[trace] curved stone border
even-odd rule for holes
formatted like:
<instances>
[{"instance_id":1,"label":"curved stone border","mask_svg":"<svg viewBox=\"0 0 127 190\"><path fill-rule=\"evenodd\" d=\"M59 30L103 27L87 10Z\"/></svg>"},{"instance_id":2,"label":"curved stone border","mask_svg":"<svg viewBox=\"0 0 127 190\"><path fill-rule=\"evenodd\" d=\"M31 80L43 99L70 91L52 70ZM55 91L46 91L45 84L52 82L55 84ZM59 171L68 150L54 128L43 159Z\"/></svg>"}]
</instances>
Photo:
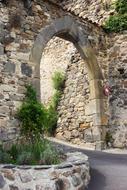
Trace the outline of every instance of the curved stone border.
<instances>
[{"instance_id":1,"label":"curved stone border","mask_svg":"<svg viewBox=\"0 0 127 190\"><path fill-rule=\"evenodd\" d=\"M74 152L76 153L67 153L67 157L66 161L58 165L34 166L26 166L4 165L0 165L0 189L3 190L74 190L85 189L87 186L90 180L89 169L88 157L85 155L79 152Z\"/></svg>"}]
</instances>

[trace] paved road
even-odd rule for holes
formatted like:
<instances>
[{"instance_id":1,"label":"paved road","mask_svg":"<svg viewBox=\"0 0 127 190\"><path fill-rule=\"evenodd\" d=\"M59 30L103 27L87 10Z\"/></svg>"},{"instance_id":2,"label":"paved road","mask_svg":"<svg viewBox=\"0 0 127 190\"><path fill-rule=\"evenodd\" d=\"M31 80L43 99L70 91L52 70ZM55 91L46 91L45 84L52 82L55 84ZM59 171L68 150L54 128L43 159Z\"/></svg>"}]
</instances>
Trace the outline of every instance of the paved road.
<instances>
[{"instance_id":1,"label":"paved road","mask_svg":"<svg viewBox=\"0 0 127 190\"><path fill-rule=\"evenodd\" d=\"M127 190L127 155L123 155L106 153L98 151L93 151L85 150L74 148L68 146L62 145L57 144L57 146L66 152L70 151L68 152L80 151L88 155L89 157L91 169L91 181L89 185L88 190Z\"/></svg>"}]
</instances>

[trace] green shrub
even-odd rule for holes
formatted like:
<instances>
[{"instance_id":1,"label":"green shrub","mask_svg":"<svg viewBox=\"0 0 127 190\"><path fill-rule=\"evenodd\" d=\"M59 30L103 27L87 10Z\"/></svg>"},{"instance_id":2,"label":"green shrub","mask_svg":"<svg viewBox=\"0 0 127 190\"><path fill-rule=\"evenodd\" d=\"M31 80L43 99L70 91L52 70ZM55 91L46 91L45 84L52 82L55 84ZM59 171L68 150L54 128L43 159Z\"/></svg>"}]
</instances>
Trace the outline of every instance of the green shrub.
<instances>
[{"instance_id":1,"label":"green shrub","mask_svg":"<svg viewBox=\"0 0 127 190\"><path fill-rule=\"evenodd\" d=\"M62 73L58 72L55 72L53 78L52 76L53 84L54 88L59 91L62 91L64 87L65 77Z\"/></svg>"},{"instance_id":2,"label":"green shrub","mask_svg":"<svg viewBox=\"0 0 127 190\"><path fill-rule=\"evenodd\" d=\"M46 111L43 105L38 102L37 99L35 90L30 86L27 86L26 96L25 100L20 109L18 112L18 117L21 122L21 131L22 135L26 137L26 138L31 140L31 142L35 140L33 139L39 138L43 135L44 129L44 122L46 115Z\"/></svg>"},{"instance_id":3,"label":"green shrub","mask_svg":"<svg viewBox=\"0 0 127 190\"><path fill-rule=\"evenodd\" d=\"M22 144L12 145L12 147L7 151L2 149L4 148L0 147L0 163L7 163L23 165L25 164L26 165L44 164L56 164L60 162L60 154L56 150L48 141L43 139L44 140L36 140L34 144L27 143L27 142Z\"/></svg>"},{"instance_id":4,"label":"green shrub","mask_svg":"<svg viewBox=\"0 0 127 190\"><path fill-rule=\"evenodd\" d=\"M50 135L54 135L54 134L57 124L58 115L56 110L51 104L47 109L47 114L45 122L45 130L46 134Z\"/></svg>"},{"instance_id":5,"label":"green shrub","mask_svg":"<svg viewBox=\"0 0 127 190\"><path fill-rule=\"evenodd\" d=\"M106 22L105 22L104 26L103 26L106 31L109 32L120 32L126 30L127 30L127 1L125 0L117 0L115 4L115 9L117 13L113 15L112 14Z\"/></svg>"},{"instance_id":6,"label":"green shrub","mask_svg":"<svg viewBox=\"0 0 127 190\"><path fill-rule=\"evenodd\" d=\"M127 13L127 0L117 0L116 5L116 9L115 9L117 13L122 14Z\"/></svg>"},{"instance_id":7,"label":"green shrub","mask_svg":"<svg viewBox=\"0 0 127 190\"><path fill-rule=\"evenodd\" d=\"M42 155L41 153L41 159L40 159L42 163L46 164L50 165L48 164L54 163L52 164L56 164L60 163L60 159L58 155L59 155L57 151L55 151L53 147L52 148L51 144L47 143L46 146L45 150L44 151Z\"/></svg>"},{"instance_id":8,"label":"green shrub","mask_svg":"<svg viewBox=\"0 0 127 190\"><path fill-rule=\"evenodd\" d=\"M61 98L62 92L58 90L57 89L53 96L51 102L52 108L53 106L56 110L57 108Z\"/></svg>"},{"instance_id":9,"label":"green shrub","mask_svg":"<svg viewBox=\"0 0 127 190\"><path fill-rule=\"evenodd\" d=\"M0 148L0 163L4 163L2 164L7 163L13 163L13 160L11 159L11 155Z\"/></svg>"},{"instance_id":10,"label":"green shrub","mask_svg":"<svg viewBox=\"0 0 127 190\"><path fill-rule=\"evenodd\" d=\"M65 80L65 76L59 72L55 72L52 78L53 82L53 87L54 87L56 91L53 96L50 104L48 108L47 107L47 112L45 122L45 130L46 134L50 135L54 135L55 129L56 129L58 116L57 109L62 93L64 86Z\"/></svg>"},{"instance_id":11,"label":"green shrub","mask_svg":"<svg viewBox=\"0 0 127 190\"><path fill-rule=\"evenodd\" d=\"M125 15L116 15L110 16L108 20L107 20L105 24L104 29L109 32L119 32L125 30L127 30L127 14L123 14Z\"/></svg>"}]
</instances>

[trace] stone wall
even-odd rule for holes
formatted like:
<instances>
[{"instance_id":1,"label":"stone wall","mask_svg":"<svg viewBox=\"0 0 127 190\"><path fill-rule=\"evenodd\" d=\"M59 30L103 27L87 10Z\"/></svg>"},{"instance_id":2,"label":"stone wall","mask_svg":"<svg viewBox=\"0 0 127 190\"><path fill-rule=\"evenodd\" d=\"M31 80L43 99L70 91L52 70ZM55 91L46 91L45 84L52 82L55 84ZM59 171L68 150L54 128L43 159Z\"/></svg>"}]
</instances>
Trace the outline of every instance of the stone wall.
<instances>
[{"instance_id":1,"label":"stone wall","mask_svg":"<svg viewBox=\"0 0 127 190\"><path fill-rule=\"evenodd\" d=\"M70 141L73 143L79 144L84 143L93 143L94 141L93 135L96 133L92 134L93 121L92 112L91 115L87 115L86 112L87 106L90 101L90 91L89 86L88 75L85 61L81 59L79 53L75 53L72 57L71 61L67 69L66 74L66 78L65 87L63 93L58 109L59 117L58 121L56 137L65 140Z\"/></svg>"},{"instance_id":2,"label":"stone wall","mask_svg":"<svg viewBox=\"0 0 127 190\"><path fill-rule=\"evenodd\" d=\"M61 165L47 166L27 166L1 165L0 168L0 189L3 190L22 190L26 189L33 190L63 190L73 190L86 189L88 184L90 180L89 169L88 157L81 153L77 152L73 153L68 153L66 162L59 164Z\"/></svg>"},{"instance_id":3,"label":"stone wall","mask_svg":"<svg viewBox=\"0 0 127 190\"><path fill-rule=\"evenodd\" d=\"M113 2L114 4L115 0L82 0L73 0L69 1L65 0L60 1L58 0L50 0L50 1L55 3L62 7L65 10L72 13L73 14L83 19L90 20L88 21L100 25L98 26L102 26L105 21L109 16L109 15L113 14L115 10L114 9Z\"/></svg>"},{"instance_id":4,"label":"stone wall","mask_svg":"<svg viewBox=\"0 0 127 190\"><path fill-rule=\"evenodd\" d=\"M72 56L76 50L73 44L69 42L57 37L53 37L47 44L43 52L41 62L40 68L41 82L41 101L45 104L49 103L54 93L53 83L52 78L55 72L59 72L64 73L65 76L68 65L70 65Z\"/></svg>"},{"instance_id":5,"label":"stone wall","mask_svg":"<svg viewBox=\"0 0 127 190\"><path fill-rule=\"evenodd\" d=\"M109 67L109 82L111 89L111 94L109 99L110 113L109 133L111 134L111 141L114 147L118 147L120 148L127 147L127 36L126 32L113 36L113 38L114 44L108 52L110 64Z\"/></svg>"},{"instance_id":6,"label":"stone wall","mask_svg":"<svg viewBox=\"0 0 127 190\"><path fill-rule=\"evenodd\" d=\"M103 128L107 128L112 135L112 144L116 147L126 147L127 142L126 131L127 127L126 114L126 69L127 71L126 64L126 32L118 36L105 34L103 30L97 25L102 25L103 21L113 12L107 6L107 10L104 10L105 5L108 6L108 0L92 2L86 1L83 5L81 1L61 1L62 4L55 5L57 4L51 3L52 0L46 1L32 0L32 6L28 8L24 7L22 1L11 0L7 6L0 3L0 141L9 142L15 139L19 132L19 123L16 117L17 108L20 106L24 97L25 89L25 84L33 82L35 65L29 61L29 56L36 37L39 33L41 28L44 28L56 19L61 18L67 14L76 21L79 31L84 31L85 35L92 47L94 53L90 55L92 60L95 54L96 55L99 67L100 67L103 75L102 80L98 79L89 85L88 79L84 65L86 64L79 56L79 54L75 53L75 48L67 42L56 39L50 41L43 53L41 68L42 100L47 103L50 99L53 93L53 90L51 84L51 76L54 71L59 69L66 72L66 85L63 96L60 103L61 107L58 108L59 112L58 128L59 136L66 137L74 143L85 142L97 141L98 137L98 129L100 125L99 120L101 117L101 124L102 128L99 129L102 135ZM102 105L98 104L99 100L98 99L89 101L89 90L93 88L92 92L93 96L100 94L102 94L103 98L103 113L95 114L96 120L90 116L93 110L99 109ZM107 81L111 87L111 94L109 98L103 96L103 91L103 87ZM91 106L86 110L87 104L91 105L91 101L93 101L95 105L94 107ZM101 92L96 93L96 86L100 85ZM68 24L68 20L63 23L59 23L59 27L63 24ZM68 110L67 116L64 120L65 111ZM71 106L66 104L71 101L73 102ZM71 25L71 28L75 34L76 31ZM61 127L65 127L65 131L61 131ZM75 102L79 102L74 107L72 106ZM59 61L62 57L63 63ZM84 37L80 36L83 42ZM55 50L58 54L53 54ZM69 88L71 83L73 88ZM62 38L67 36L58 36ZM96 12L92 12L94 8ZM55 61L55 65L51 63ZM94 65L90 67L94 69ZM81 95L80 102L78 100ZM47 70L44 66L47 65ZM96 68L94 73L97 73ZM71 131L68 127L71 126ZM46 64L50 61L50 64ZM98 125L98 127L93 127Z\"/></svg>"},{"instance_id":7,"label":"stone wall","mask_svg":"<svg viewBox=\"0 0 127 190\"><path fill-rule=\"evenodd\" d=\"M41 6L34 1L30 10L26 9L21 1L11 0L7 6L1 3L0 4L0 141L7 142L14 140L18 136L19 132L19 123L15 116L16 116L17 109L21 104L24 97L25 89L25 84L31 83L34 71L34 66L29 61L29 57L31 50L31 48L34 43L35 38L41 28L43 27L52 20L63 15L63 12L58 10L55 6L52 10L52 7L48 4L44 2Z\"/></svg>"},{"instance_id":8,"label":"stone wall","mask_svg":"<svg viewBox=\"0 0 127 190\"><path fill-rule=\"evenodd\" d=\"M42 103L49 103L53 95L54 91L52 84L52 77L55 71L60 71L65 73L66 80L65 81L65 86L62 97L59 103L58 110L59 117L58 120L56 133L55 137L63 140L70 141L73 143L80 144L95 149L98 145L96 141L99 141L100 135L98 131L97 127L94 126L95 115L92 110L88 111L88 105L90 102L90 88L89 84L88 73L86 65L86 62L82 59L80 55L75 48L73 44L56 37L50 40L43 52L41 63L41 81ZM103 69L102 63L101 68ZM103 72L106 73L106 70Z\"/></svg>"}]
</instances>

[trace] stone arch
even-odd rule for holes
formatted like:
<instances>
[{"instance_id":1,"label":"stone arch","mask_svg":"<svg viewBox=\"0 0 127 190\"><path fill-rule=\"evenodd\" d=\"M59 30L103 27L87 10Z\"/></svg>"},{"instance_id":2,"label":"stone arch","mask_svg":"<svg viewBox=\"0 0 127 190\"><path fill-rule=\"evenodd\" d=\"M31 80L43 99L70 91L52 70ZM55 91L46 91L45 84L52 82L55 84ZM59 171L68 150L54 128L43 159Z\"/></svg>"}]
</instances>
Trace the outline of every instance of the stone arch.
<instances>
[{"instance_id":1,"label":"stone arch","mask_svg":"<svg viewBox=\"0 0 127 190\"><path fill-rule=\"evenodd\" d=\"M98 64L97 59L93 50L90 45L87 34L85 32L84 28L70 16L65 16L65 17L55 20L52 23L41 30L36 39L33 46L30 57L30 61L35 65L34 82L34 84L37 90L39 96L40 94L40 63L42 55L42 53L45 47L48 42L53 36L57 36L72 42L78 50L82 58L86 60L86 66L88 70L88 74L90 87L90 103L86 109L86 113L85 114L89 115L93 115L93 120L96 127L96 134L95 141L100 142L104 141L104 126L107 125L106 116L104 112L104 97L102 88L102 84L103 76L100 68Z\"/></svg>"}]
</instances>

